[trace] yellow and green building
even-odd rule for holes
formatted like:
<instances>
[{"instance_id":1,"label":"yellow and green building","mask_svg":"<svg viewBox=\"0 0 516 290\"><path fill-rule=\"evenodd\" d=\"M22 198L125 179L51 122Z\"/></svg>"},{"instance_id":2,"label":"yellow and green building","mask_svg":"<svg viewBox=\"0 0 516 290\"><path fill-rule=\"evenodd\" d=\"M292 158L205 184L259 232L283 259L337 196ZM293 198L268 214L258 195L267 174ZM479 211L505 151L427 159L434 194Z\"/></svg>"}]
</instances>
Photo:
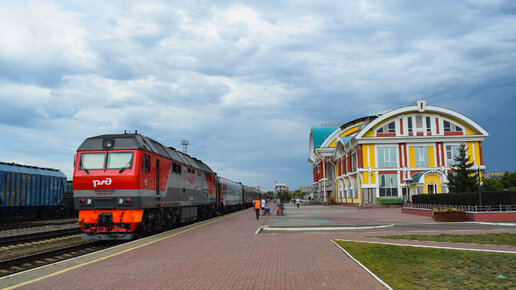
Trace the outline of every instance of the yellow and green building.
<instances>
[{"instance_id":1,"label":"yellow and green building","mask_svg":"<svg viewBox=\"0 0 516 290\"><path fill-rule=\"evenodd\" d=\"M409 200L412 195L419 194L448 193L448 175L454 162L453 157L458 154L458 148L462 143L467 146L470 160L478 170L485 171L482 150L482 142L489 135L482 127L466 116L455 111L443 107L426 105L426 101L417 101L412 105L400 108L381 114L355 119L340 126L312 128L310 132L309 162L313 170L313 189L314 199L326 203L368 205L400 199Z\"/></svg>"}]
</instances>

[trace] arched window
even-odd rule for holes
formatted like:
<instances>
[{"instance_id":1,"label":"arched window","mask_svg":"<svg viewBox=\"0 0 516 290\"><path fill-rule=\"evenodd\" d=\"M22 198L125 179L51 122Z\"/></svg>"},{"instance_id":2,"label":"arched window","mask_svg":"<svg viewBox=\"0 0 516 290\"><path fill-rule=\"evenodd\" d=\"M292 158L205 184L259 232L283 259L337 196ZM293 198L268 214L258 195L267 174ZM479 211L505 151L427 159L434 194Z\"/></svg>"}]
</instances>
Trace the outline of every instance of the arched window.
<instances>
[{"instance_id":1,"label":"arched window","mask_svg":"<svg viewBox=\"0 0 516 290\"><path fill-rule=\"evenodd\" d=\"M444 120L443 123L444 128L444 132L462 132L462 127L459 126L451 122Z\"/></svg>"},{"instance_id":2,"label":"arched window","mask_svg":"<svg viewBox=\"0 0 516 290\"><path fill-rule=\"evenodd\" d=\"M464 134L463 129L463 127L458 125L455 123L451 121L444 119L443 122L443 127L444 135L462 135Z\"/></svg>"},{"instance_id":3,"label":"arched window","mask_svg":"<svg viewBox=\"0 0 516 290\"><path fill-rule=\"evenodd\" d=\"M395 122L393 121L386 124L379 128L376 132L381 134L384 133L394 133L396 132L395 127Z\"/></svg>"}]
</instances>

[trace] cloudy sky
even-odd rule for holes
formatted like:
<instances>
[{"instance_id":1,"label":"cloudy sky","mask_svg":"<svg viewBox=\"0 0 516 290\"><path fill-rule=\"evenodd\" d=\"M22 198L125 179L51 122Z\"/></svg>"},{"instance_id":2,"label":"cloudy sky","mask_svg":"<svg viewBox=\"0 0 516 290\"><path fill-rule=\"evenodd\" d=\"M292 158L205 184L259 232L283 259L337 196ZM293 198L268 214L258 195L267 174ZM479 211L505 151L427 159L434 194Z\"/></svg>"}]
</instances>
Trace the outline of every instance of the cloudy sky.
<instances>
[{"instance_id":1,"label":"cloudy sky","mask_svg":"<svg viewBox=\"0 0 516 290\"><path fill-rule=\"evenodd\" d=\"M484 159L488 170L516 170L515 108L516 104L516 1L242 1L17 1L0 0L0 161L59 168L71 179L75 151L84 139L91 136L135 130L166 145L181 148L181 139L189 139L188 153L203 160L222 176L271 190L275 181L287 184L291 189L312 184L311 169L307 162L309 130L323 123L342 123L360 117L408 105L417 99L424 99L431 105L443 106L464 114L476 121L491 134L484 143Z\"/></svg>"}]
</instances>

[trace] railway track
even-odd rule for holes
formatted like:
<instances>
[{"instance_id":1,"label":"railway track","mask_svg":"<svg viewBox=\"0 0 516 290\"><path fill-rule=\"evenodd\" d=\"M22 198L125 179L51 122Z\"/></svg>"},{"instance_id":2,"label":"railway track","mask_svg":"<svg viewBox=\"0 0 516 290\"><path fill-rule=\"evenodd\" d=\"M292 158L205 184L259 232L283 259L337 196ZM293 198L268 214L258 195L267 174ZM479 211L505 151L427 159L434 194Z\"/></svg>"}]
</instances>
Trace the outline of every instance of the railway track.
<instances>
[{"instance_id":1,"label":"railway track","mask_svg":"<svg viewBox=\"0 0 516 290\"><path fill-rule=\"evenodd\" d=\"M76 223L78 222L78 218L68 218L70 219L50 220L39 221L27 222L6 222L0 223L0 231L11 230L28 228L46 226L56 225L57 226Z\"/></svg>"},{"instance_id":2,"label":"railway track","mask_svg":"<svg viewBox=\"0 0 516 290\"><path fill-rule=\"evenodd\" d=\"M0 277L9 275L49 264L94 252L120 244L119 242L94 241L89 243L66 247L44 252L21 257L0 261Z\"/></svg>"},{"instance_id":3,"label":"railway track","mask_svg":"<svg viewBox=\"0 0 516 290\"><path fill-rule=\"evenodd\" d=\"M73 235L81 233L81 229L78 227L76 228L66 229L36 233L27 234L21 235L9 236L0 238L0 247L9 246L18 244L27 243L48 239L52 239L62 237Z\"/></svg>"}]
</instances>

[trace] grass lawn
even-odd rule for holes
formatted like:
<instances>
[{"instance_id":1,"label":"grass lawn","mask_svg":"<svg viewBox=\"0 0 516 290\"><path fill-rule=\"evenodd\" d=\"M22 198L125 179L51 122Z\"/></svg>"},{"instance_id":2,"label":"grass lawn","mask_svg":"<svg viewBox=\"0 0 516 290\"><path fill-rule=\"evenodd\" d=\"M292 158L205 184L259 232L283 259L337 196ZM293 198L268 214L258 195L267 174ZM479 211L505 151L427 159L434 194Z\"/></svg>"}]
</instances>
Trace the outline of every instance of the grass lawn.
<instances>
[{"instance_id":1,"label":"grass lawn","mask_svg":"<svg viewBox=\"0 0 516 290\"><path fill-rule=\"evenodd\" d=\"M516 246L516 233L487 233L485 234L466 234L462 235L450 234L422 235L407 235L387 236L383 236L380 238L398 239L428 241L446 242L465 243L482 244L503 245Z\"/></svg>"},{"instance_id":2,"label":"grass lawn","mask_svg":"<svg viewBox=\"0 0 516 290\"><path fill-rule=\"evenodd\" d=\"M512 254L484 253L464 251L388 245L339 241L335 240L339 245L394 289L516 289L516 255ZM495 279L500 275L504 275L506 279Z\"/></svg>"}]
</instances>

